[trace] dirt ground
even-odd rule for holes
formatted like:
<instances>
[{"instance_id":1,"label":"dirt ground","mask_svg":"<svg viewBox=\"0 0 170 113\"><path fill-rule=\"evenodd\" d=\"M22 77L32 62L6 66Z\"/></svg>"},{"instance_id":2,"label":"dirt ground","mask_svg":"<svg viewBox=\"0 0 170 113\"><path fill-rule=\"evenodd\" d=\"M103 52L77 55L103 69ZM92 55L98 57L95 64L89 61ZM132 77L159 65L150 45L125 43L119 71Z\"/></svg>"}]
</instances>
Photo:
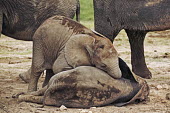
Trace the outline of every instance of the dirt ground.
<instances>
[{"instance_id":1,"label":"dirt ground","mask_svg":"<svg viewBox=\"0 0 170 113\"><path fill-rule=\"evenodd\" d=\"M24 83L19 77L18 75L23 72L27 70L31 65L32 49L32 42L23 41L17 40L3 36L1 36L0 41L0 113L132 113L130 112L137 113L145 113L143 112L152 113L170 113L170 100L166 99L166 94L170 92L170 35L170 31L165 31L163 32L153 32L148 34L145 43L145 53L147 65L153 75L153 78L147 81L150 87L150 91L149 100L145 102L137 104L132 104L127 106L121 107L116 107L112 105L101 107L93 107L89 109L84 109L68 108L62 109L55 107L50 106L46 106L43 108L39 108L39 104L30 103L22 102L18 102L16 98L12 98L13 95L23 91L26 92L28 84ZM116 39L114 43L115 47L119 53L120 57L125 60L127 64L131 67L130 62L130 49L128 41L126 34L122 31ZM41 88L41 84L44 78L43 75L39 83L39 88Z\"/></svg>"}]
</instances>

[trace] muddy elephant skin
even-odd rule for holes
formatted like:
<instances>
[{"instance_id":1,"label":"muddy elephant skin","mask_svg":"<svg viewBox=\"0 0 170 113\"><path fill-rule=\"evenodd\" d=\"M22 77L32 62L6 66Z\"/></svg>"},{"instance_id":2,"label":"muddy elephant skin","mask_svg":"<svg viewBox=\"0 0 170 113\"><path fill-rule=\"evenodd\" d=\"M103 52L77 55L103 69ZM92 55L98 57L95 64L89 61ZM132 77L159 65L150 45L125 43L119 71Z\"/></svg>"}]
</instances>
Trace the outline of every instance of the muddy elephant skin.
<instances>
[{"instance_id":1,"label":"muddy elephant skin","mask_svg":"<svg viewBox=\"0 0 170 113\"><path fill-rule=\"evenodd\" d=\"M55 74L62 71L74 68L78 66L94 66L105 71L111 76L114 78L121 78L121 72L118 63L118 54L113 45L109 40L109 39L101 35L95 33L91 30L87 28L79 23L71 19L61 16L55 16L48 19L38 28L33 37L33 53L32 66L30 70L28 71L26 75L30 75L30 79L29 84L28 91L35 91L37 88L37 83L39 78L41 74L44 70L51 70Z\"/></svg>"},{"instance_id":2,"label":"muddy elephant skin","mask_svg":"<svg viewBox=\"0 0 170 113\"><path fill-rule=\"evenodd\" d=\"M47 86L40 90L36 92L33 92L32 95L23 95L19 96L19 101L23 101L39 103L46 105L50 105L57 106L65 105L67 107L86 108L94 106L101 106L111 104L111 103L117 106L122 106L131 103L135 102L137 100L142 101L146 99L147 99L149 92L149 88L146 82L144 81L140 82L140 83L132 79L126 79L122 77L121 79L115 79L109 76L108 74L101 70L97 68L89 66L80 66L76 68L71 70L61 72L53 76L50 80Z\"/></svg>"},{"instance_id":3,"label":"muddy elephant skin","mask_svg":"<svg viewBox=\"0 0 170 113\"><path fill-rule=\"evenodd\" d=\"M93 0L94 2L94 10L95 26L95 30L109 38L112 42L119 32L123 29L125 30L129 39L131 50L131 57L132 69L134 73L144 78L150 78L152 77L150 72L147 67L145 62L144 51L144 39L148 31L158 31L170 29L170 1L168 0L132 0L134 1L128 0Z\"/></svg>"},{"instance_id":4,"label":"muddy elephant skin","mask_svg":"<svg viewBox=\"0 0 170 113\"><path fill-rule=\"evenodd\" d=\"M80 9L79 8L79 1L77 0L0 0L0 33L1 33L7 36L17 39L29 41L32 41L32 37L37 28L47 19L55 15L60 15L65 16L71 18L73 18L76 12L78 14ZM76 16L79 17L79 16L80 15ZM1 28L2 26L2 30Z\"/></svg>"}]
</instances>

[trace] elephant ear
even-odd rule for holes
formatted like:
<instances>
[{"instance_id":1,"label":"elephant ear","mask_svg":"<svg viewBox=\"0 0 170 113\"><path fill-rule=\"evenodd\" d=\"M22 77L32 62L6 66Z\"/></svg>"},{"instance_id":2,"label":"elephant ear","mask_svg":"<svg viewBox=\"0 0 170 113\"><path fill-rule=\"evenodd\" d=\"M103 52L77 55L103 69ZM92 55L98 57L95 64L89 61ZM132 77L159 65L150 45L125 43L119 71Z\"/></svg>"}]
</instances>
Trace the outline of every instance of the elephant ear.
<instances>
[{"instance_id":1,"label":"elephant ear","mask_svg":"<svg viewBox=\"0 0 170 113\"><path fill-rule=\"evenodd\" d=\"M119 59L119 67L122 73L122 76L123 78L131 80L133 82L137 82L137 79L136 81L135 76L126 63L120 58Z\"/></svg>"},{"instance_id":2,"label":"elephant ear","mask_svg":"<svg viewBox=\"0 0 170 113\"><path fill-rule=\"evenodd\" d=\"M78 66L87 66L92 65L91 62L90 56L89 52L93 50L91 49L95 39L92 37L88 35L84 34L78 34L76 35L75 35L71 37L70 38L67 42L64 49L65 58L68 64L74 68Z\"/></svg>"},{"instance_id":3,"label":"elephant ear","mask_svg":"<svg viewBox=\"0 0 170 113\"><path fill-rule=\"evenodd\" d=\"M119 107L132 103L144 101L148 100L149 91L150 91L149 87L146 81L142 78L135 76L138 78L136 78L140 85L140 89L138 91L134 96L134 97L127 102L114 104L115 106Z\"/></svg>"}]
</instances>

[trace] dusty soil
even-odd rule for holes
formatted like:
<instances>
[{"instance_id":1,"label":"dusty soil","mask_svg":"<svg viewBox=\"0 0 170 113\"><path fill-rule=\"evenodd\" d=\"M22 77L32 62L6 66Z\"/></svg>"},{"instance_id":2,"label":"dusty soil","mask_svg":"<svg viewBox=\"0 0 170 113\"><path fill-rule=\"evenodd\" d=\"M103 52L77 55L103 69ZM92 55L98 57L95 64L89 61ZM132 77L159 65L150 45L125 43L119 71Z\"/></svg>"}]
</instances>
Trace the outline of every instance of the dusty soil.
<instances>
[{"instance_id":1,"label":"dusty soil","mask_svg":"<svg viewBox=\"0 0 170 113\"><path fill-rule=\"evenodd\" d=\"M27 70L31 64L32 50L32 42L29 42L17 40L3 36L1 36L0 41L0 113L114 113L112 112L119 113L141 113L145 112L150 113L170 113L170 100L166 99L166 94L170 92L170 35L170 31L165 31L163 32L159 32L149 33L145 41L145 53L147 65L153 75L153 78L147 81L150 87L150 91L149 100L145 102L137 104L132 104L127 106L121 107L115 107L112 105L101 107L95 107L88 109L82 109L70 108L62 109L55 107L50 106L46 106L43 108L39 108L39 104L30 103L22 102L18 102L16 98L12 98L13 95L23 91L26 92L27 90L27 84L20 79L18 75L23 72ZM122 31L116 39L114 43L116 48L119 53L120 57L124 59L131 68L130 61L130 49L128 41L126 34ZM39 88L41 88L41 84L44 78L43 75L39 83Z\"/></svg>"}]
</instances>

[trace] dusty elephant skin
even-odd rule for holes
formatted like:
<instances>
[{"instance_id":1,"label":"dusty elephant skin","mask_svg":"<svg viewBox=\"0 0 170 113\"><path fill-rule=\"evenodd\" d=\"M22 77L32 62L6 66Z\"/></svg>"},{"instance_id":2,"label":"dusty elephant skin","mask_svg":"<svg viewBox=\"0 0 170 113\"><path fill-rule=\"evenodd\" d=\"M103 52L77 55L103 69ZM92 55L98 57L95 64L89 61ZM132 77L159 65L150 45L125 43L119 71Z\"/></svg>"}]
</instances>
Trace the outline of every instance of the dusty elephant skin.
<instances>
[{"instance_id":1,"label":"dusty elephant skin","mask_svg":"<svg viewBox=\"0 0 170 113\"><path fill-rule=\"evenodd\" d=\"M67 107L77 107L86 108L94 106L100 106L107 105L112 103L117 106L122 106L137 101L142 101L146 99L149 93L149 88L146 82L142 80L140 81L143 81L139 83L134 79L126 79L122 77L121 79L115 79L109 76L108 74L101 70L94 67L88 66L81 66L74 69L66 71L61 72L53 76L50 80L47 86L40 90L36 92L33 92L32 95L20 95L19 97L19 101L23 101L39 103L46 105L50 105L57 106L65 105ZM132 76L133 78L133 75L129 75Z\"/></svg>"},{"instance_id":2,"label":"dusty elephant skin","mask_svg":"<svg viewBox=\"0 0 170 113\"><path fill-rule=\"evenodd\" d=\"M50 70L55 73L55 74L64 70L66 70L74 68L78 66L87 66L91 65L96 67L105 71L111 76L115 78L121 78L121 72L118 63L118 55L112 43L105 37L101 35L95 33L91 30L85 27L79 23L68 18L61 16L55 16L53 17L48 19L38 28L33 37L33 53L32 66L30 70L24 75L30 75L30 80L29 84L28 89L29 92L38 90L37 89L37 83L40 76L43 71L47 69ZM49 79L53 74L52 72L51 74L47 76L50 76L46 82L47 83Z\"/></svg>"},{"instance_id":3,"label":"dusty elephant skin","mask_svg":"<svg viewBox=\"0 0 170 113\"><path fill-rule=\"evenodd\" d=\"M0 26L2 26L2 28L0 32L5 35L13 38L23 40L27 40L32 41L32 37L37 28L47 19L55 15L60 15L65 16L71 18L73 18L77 10L78 13L79 11L79 1L77 0L32 0L1 0L0 3Z\"/></svg>"},{"instance_id":4,"label":"dusty elephant skin","mask_svg":"<svg viewBox=\"0 0 170 113\"><path fill-rule=\"evenodd\" d=\"M134 73L144 78L151 78L152 76L146 65L144 55L144 45L143 45L146 34L150 31L156 31L165 30L170 28L170 1L168 0L135 0L131 1L127 0L94 0L95 30L109 38L112 42L119 32L123 29L125 30L128 36L131 48L131 57L132 69Z\"/></svg>"}]
</instances>

